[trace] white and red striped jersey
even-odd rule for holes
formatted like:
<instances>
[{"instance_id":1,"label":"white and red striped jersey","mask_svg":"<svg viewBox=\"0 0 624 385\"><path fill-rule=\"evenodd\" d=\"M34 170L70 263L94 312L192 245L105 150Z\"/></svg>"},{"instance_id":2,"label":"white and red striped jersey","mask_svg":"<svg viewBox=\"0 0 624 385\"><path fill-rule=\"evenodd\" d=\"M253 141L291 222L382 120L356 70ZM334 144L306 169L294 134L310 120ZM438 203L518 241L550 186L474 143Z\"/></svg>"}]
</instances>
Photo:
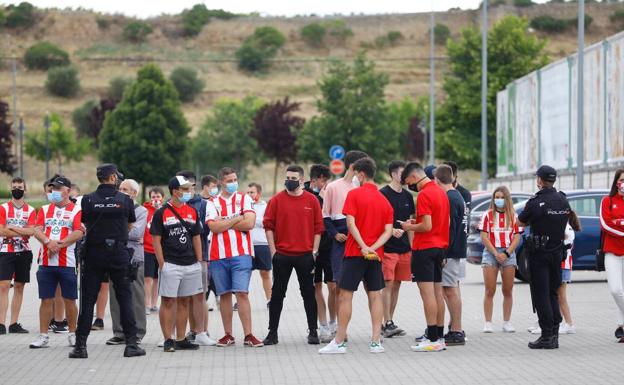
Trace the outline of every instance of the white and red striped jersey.
<instances>
[{"instance_id":1,"label":"white and red striped jersey","mask_svg":"<svg viewBox=\"0 0 624 385\"><path fill-rule=\"evenodd\" d=\"M572 269L573 263L572 254L572 250L575 237L575 233L571 226L567 224L565 232L565 236L564 243L566 245L572 245L571 248L566 249L566 259L562 262L561 267L563 269Z\"/></svg>"},{"instance_id":2,"label":"white and red striped jersey","mask_svg":"<svg viewBox=\"0 0 624 385\"><path fill-rule=\"evenodd\" d=\"M219 234L212 234L212 238L210 244L210 260L216 260L229 258L242 255L253 255L253 245L250 231L241 231L231 229ZM206 216L206 223L220 219L228 219L243 215L250 212L255 213L252 207L252 199L245 194L237 192L227 199L219 195L207 203Z\"/></svg>"},{"instance_id":3,"label":"white and red striped jersey","mask_svg":"<svg viewBox=\"0 0 624 385\"><path fill-rule=\"evenodd\" d=\"M488 233L490 241L494 247L501 248L506 248L510 246L513 240L514 235L522 232L517 223L517 215L514 216L514 220L507 227L505 217L505 213L491 210L487 210L482 216L478 229L483 232Z\"/></svg>"},{"instance_id":4,"label":"white and red striped jersey","mask_svg":"<svg viewBox=\"0 0 624 385\"><path fill-rule=\"evenodd\" d=\"M38 213L36 224L43 227L45 236L51 240L59 241L63 240L75 231L81 230L81 207L70 202L66 207L59 207L53 204L49 204L42 206ZM40 265L45 266L76 267L75 248L75 243L65 248L61 248L58 253L50 253L46 246L41 247L38 260Z\"/></svg>"},{"instance_id":5,"label":"white and red striped jersey","mask_svg":"<svg viewBox=\"0 0 624 385\"><path fill-rule=\"evenodd\" d=\"M36 213L34 208L25 203L21 208L14 206L13 202L9 201L0 205L0 225L5 226L9 226L9 225L22 228L35 226ZM30 237L0 237L0 252L7 253L29 251L30 249L28 242Z\"/></svg>"}]
</instances>

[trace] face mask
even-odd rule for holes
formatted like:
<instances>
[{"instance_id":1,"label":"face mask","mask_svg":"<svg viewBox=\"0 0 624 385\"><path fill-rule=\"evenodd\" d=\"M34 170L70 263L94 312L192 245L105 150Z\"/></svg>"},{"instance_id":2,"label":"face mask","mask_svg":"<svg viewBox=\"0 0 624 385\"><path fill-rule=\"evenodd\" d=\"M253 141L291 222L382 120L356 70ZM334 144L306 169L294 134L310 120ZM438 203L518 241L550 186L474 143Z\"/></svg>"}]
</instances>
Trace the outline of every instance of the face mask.
<instances>
[{"instance_id":1,"label":"face mask","mask_svg":"<svg viewBox=\"0 0 624 385\"><path fill-rule=\"evenodd\" d=\"M214 187L209 190L209 195L212 197L214 197L218 195L218 188L216 187Z\"/></svg>"},{"instance_id":2,"label":"face mask","mask_svg":"<svg viewBox=\"0 0 624 385\"><path fill-rule=\"evenodd\" d=\"M505 204L505 199L494 199L494 203L496 207L500 209L504 208Z\"/></svg>"},{"instance_id":3,"label":"face mask","mask_svg":"<svg viewBox=\"0 0 624 385\"><path fill-rule=\"evenodd\" d=\"M231 194L235 193L238 189L238 183L236 182L226 183L226 191L230 194Z\"/></svg>"},{"instance_id":4,"label":"face mask","mask_svg":"<svg viewBox=\"0 0 624 385\"><path fill-rule=\"evenodd\" d=\"M359 180L358 180L356 176L354 176L352 180L352 184L357 187L359 187L361 185Z\"/></svg>"},{"instance_id":5,"label":"face mask","mask_svg":"<svg viewBox=\"0 0 624 385\"><path fill-rule=\"evenodd\" d=\"M183 197L179 197L180 202L183 203L187 203L192 198L192 194L189 192L184 192L182 196Z\"/></svg>"},{"instance_id":6,"label":"face mask","mask_svg":"<svg viewBox=\"0 0 624 385\"><path fill-rule=\"evenodd\" d=\"M408 189L412 191L416 192L420 191L418 189L418 184L426 178L427 177L424 177L420 179L420 180L413 184L408 185Z\"/></svg>"},{"instance_id":7,"label":"face mask","mask_svg":"<svg viewBox=\"0 0 624 385\"><path fill-rule=\"evenodd\" d=\"M320 189L318 187L314 186L313 185L312 190L314 193L319 193L320 191Z\"/></svg>"},{"instance_id":8,"label":"face mask","mask_svg":"<svg viewBox=\"0 0 624 385\"><path fill-rule=\"evenodd\" d=\"M286 180L285 182L285 186L288 191L293 192L297 190L299 188L300 184L298 180Z\"/></svg>"},{"instance_id":9,"label":"face mask","mask_svg":"<svg viewBox=\"0 0 624 385\"><path fill-rule=\"evenodd\" d=\"M15 189L11 190L12 197L17 200L19 200L23 198L25 192L23 191L25 190L18 189Z\"/></svg>"},{"instance_id":10,"label":"face mask","mask_svg":"<svg viewBox=\"0 0 624 385\"><path fill-rule=\"evenodd\" d=\"M48 195L48 199L53 203L59 203L63 200L62 193L59 191L53 191L49 194Z\"/></svg>"},{"instance_id":11,"label":"face mask","mask_svg":"<svg viewBox=\"0 0 624 385\"><path fill-rule=\"evenodd\" d=\"M159 208L162 206L162 201L159 199L152 199L151 202L152 206L158 209Z\"/></svg>"}]
</instances>

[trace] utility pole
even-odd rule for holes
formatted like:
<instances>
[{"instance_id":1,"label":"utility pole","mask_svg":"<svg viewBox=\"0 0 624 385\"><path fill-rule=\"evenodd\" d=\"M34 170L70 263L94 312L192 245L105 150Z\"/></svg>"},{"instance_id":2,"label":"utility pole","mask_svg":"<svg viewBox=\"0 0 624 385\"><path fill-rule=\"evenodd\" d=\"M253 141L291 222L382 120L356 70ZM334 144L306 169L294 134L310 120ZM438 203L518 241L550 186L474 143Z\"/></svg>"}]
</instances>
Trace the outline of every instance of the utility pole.
<instances>
[{"instance_id":1,"label":"utility pole","mask_svg":"<svg viewBox=\"0 0 624 385\"><path fill-rule=\"evenodd\" d=\"M430 91L430 117L429 154L429 164L434 164L435 160L435 38L434 34L435 24L435 18L433 10L432 10L430 18Z\"/></svg>"},{"instance_id":2,"label":"utility pole","mask_svg":"<svg viewBox=\"0 0 624 385\"><path fill-rule=\"evenodd\" d=\"M50 151L49 144L49 127L50 123L49 118L49 113L46 113L44 122L45 134L45 149L46 153L45 162L45 170L46 180L49 180L50 177L49 170Z\"/></svg>"},{"instance_id":3,"label":"utility pole","mask_svg":"<svg viewBox=\"0 0 624 385\"><path fill-rule=\"evenodd\" d=\"M584 8L585 4L584 0L578 0L578 43L577 84L578 88L577 95L577 149L576 159L577 163L576 174L576 189L584 189L584 103L584 39L585 15Z\"/></svg>"},{"instance_id":4,"label":"utility pole","mask_svg":"<svg viewBox=\"0 0 624 385\"><path fill-rule=\"evenodd\" d=\"M11 61L12 83L13 110L12 117L13 117L12 121L17 123L17 117L19 116L17 108L16 74L17 74L16 62L16 58L14 56ZM14 154L18 154L18 143L19 142L15 141L15 147Z\"/></svg>"},{"instance_id":5,"label":"utility pole","mask_svg":"<svg viewBox=\"0 0 624 385\"><path fill-rule=\"evenodd\" d=\"M482 77L481 102L482 106L481 111L481 173L482 190L487 190L488 172L488 165L487 120L487 95L488 91L487 78L487 43L488 21L487 14L488 0L484 0L482 4L483 6L482 35Z\"/></svg>"},{"instance_id":6,"label":"utility pole","mask_svg":"<svg viewBox=\"0 0 624 385\"><path fill-rule=\"evenodd\" d=\"M19 122L19 161L20 177L25 178L24 164L23 149L24 126L23 117L24 116L20 115Z\"/></svg>"}]
</instances>

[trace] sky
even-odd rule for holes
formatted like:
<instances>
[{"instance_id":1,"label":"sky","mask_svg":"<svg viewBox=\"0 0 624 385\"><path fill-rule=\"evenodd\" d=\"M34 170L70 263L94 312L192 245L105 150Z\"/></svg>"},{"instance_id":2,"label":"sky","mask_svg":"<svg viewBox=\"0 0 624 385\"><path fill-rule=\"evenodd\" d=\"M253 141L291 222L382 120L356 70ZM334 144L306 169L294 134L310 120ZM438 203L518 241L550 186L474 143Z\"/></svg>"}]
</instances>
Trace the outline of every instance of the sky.
<instances>
[{"instance_id":1,"label":"sky","mask_svg":"<svg viewBox=\"0 0 624 385\"><path fill-rule=\"evenodd\" d=\"M224 9L231 12L240 13L258 12L262 15L281 16L307 15L312 14L323 15L361 13L369 14L388 13L405 13L439 11L445 11L456 6L463 9L476 9L482 0L317 0L304 1L298 0L215 0L211 1L191 0L163 1L143 0L28 0L37 7L48 8L53 7L63 9L68 7L73 8L81 7L107 13L122 13L128 16L135 16L143 18L160 15L164 13L175 14L198 3L205 3L209 9ZM19 1L0 0L0 3L18 3ZM533 0L540 4L547 0Z\"/></svg>"}]
</instances>

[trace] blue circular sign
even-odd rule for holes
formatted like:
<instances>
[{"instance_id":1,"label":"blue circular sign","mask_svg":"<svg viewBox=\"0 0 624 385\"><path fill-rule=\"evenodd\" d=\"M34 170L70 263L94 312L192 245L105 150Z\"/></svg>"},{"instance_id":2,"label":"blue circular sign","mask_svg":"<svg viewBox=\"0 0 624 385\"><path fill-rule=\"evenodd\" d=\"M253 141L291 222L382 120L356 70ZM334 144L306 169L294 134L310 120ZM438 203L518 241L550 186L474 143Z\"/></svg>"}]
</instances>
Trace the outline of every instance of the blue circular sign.
<instances>
[{"instance_id":1,"label":"blue circular sign","mask_svg":"<svg viewBox=\"0 0 624 385\"><path fill-rule=\"evenodd\" d=\"M329 153L329 155L331 159L336 159L340 160L344 158L345 154L345 150L342 146L338 145L334 145L330 148Z\"/></svg>"}]
</instances>

